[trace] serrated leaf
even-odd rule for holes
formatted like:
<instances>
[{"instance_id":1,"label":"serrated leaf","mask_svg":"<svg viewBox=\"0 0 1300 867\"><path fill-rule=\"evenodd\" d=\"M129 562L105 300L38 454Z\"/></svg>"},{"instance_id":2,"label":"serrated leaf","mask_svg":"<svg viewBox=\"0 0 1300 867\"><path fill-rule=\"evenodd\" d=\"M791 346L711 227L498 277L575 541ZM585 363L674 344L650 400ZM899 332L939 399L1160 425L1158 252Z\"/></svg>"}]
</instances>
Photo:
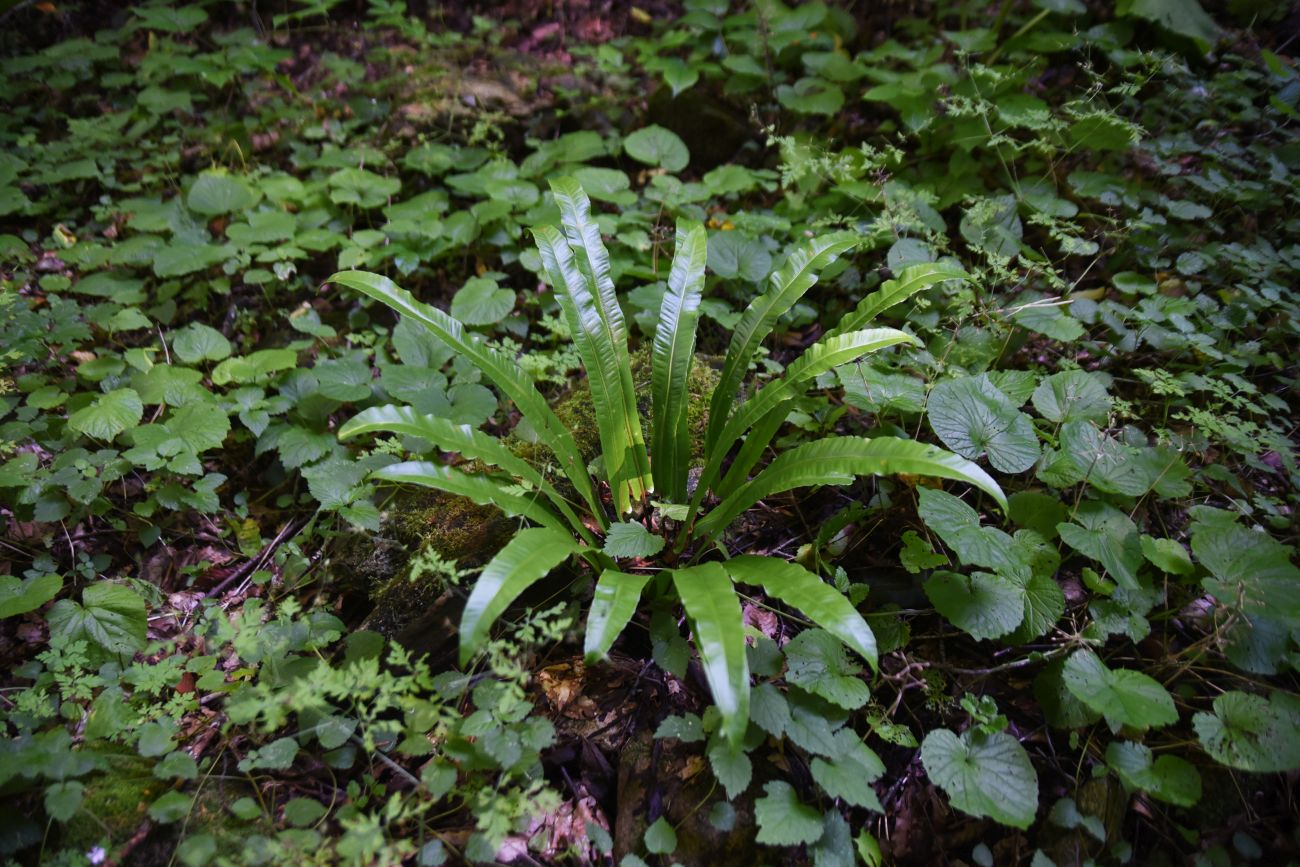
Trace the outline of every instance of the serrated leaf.
<instances>
[{"instance_id":1,"label":"serrated leaf","mask_svg":"<svg viewBox=\"0 0 1300 867\"><path fill-rule=\"evenodd\" d=\"M751 761L741 746L729 743L726 739L715 737L710 742L707 753L715 777L725 790L729 799L738 798L748 787L752 779L753 771Z\"/></svg>"},{"instance_id":2,"label":"serrated leaf","mask_svg":"<svg viewBox=\"0 0 1300 867\"><path fill-rule=\"evenodd\" d=\"M1164 726L1177 721L1178 714L1171 696L1159 682L1140 672L1127 669L1109 669L1096 654L1088 650L1078 650L1066 660L1062 674L1066 688L1077 698L1094 711L1103 715L1114 730L1124 726L1140 729Z\"/></svg>"},{"instance_id":3,"label":"serrated leaf","mask_svg":"<svg viewBox=\"0 0 1300 867\"><path fill-rule=\"evenodd\" d=\"M788 688L787 697L790 718L786 725L786 736L797 746L809 753L833 758L841 752L841 745L836 739L836 729L843 724L848 715L846 711L794 686Z\"/></svg>"},{"instance_id":4,"label":"serrated leaf","mask_svg":"<svg viewBox=\"0 0 1300 867\"><path fill-rule=\"evenodd\" d=\"M645 558L652 557L664 548L665 542L663 537L652 533L642 524L635 522L619 522L611 524L607 532L603 548L604 553L614 558Z\"/></svg>"},{"instance_id":5,"label":"serrated leaf","mask_svg":"<svg viewBox=\"0 0 1300 867\"><path fill-rule=\"evenodd\" d=\"M845 728L835 734L837 754L830 758L815 757L810 766L811 773L818 784L829 796L843 800L850 804L883 813L883 808L871 784L886 771L883 762L851 729Z\"/></svg>"},{"instance_id":6,"label":"serrated leaf","mask_svg":"<svg viewBox=\"0 0 1300 867\"><path fill-rule=\"evenodd\" d=\"M1153 760L1151 749L1139 743L1115 741L1108 745L1105 754L1106 762L1116 773L1127 788L1145 791L1155 798L1181 807L1191 807L1199 801L1202 793L1201 776L1190 763L1180 757L1172 755L1163 755Z\"/></svg>"},{"instance_id":7,"label":"serrated leaf","mask_svg":"<svg viewBox=\"0 0 1300 867\"><path fill-rule=\"evenodd\" d=\"M955 807L974 816L989 817L1002 824L1025 829L1034 821L1038 804L1038 779L1027 753L1015 738L1006 732L984 733L974 728L959 736L944 728L930 731L923 741L921 751L922 761L928 775L948 796Z\"/></svg>"},{"instance_id":8,"label":"serrated leaf","mask_svg":"<svg viewBox=\"0 0 1300 867\"><path fill-rule=\"evenodd\" d=\"M912 530L908 530L903 533L902 539L904 547L899 556L900 562L909 573L915 574L941 566L950 565L948 557L935 551L929 541Z\"/></svg>"},{"instance_id":9,"label":"serrated leaf","mask_svg":"<svg viewBox=\"0 0 1300 867\"><path fill-rule=\"evenodd\" d=\"M918 514L938 537L954 551L963 564L982 566L992 569L1002 569L1015 564L1011 554L1015 541L998 527L981 527L979 513L959 498L944 491L926 487L918 487Z\"/></svg>"},{"instance_id":10,"label":"serrated leaf","mask_svg":"<svg viewBox=\"0 0 1300 867\"><path fill-rule=\"evenodd\" d=\"M751 691L751 721L773 737L782 737L791 718L789 706L784 695L771 683L760 683Z\"/></svg>"},{"instance_id":11,"label":"serrated leaf","mask_svg":"<svg viewBox=\"0 0 1300 867\"><path fill-rule=\"evenodd\" d=\"M1063 523L1056 526L1062 540L1080 553L1099 562L1121 587L1131 590L1140 589L1138 572L1143 561L1139 534L1135 523L1124 513L1108 504L1097 501L1087 501L1079 505L1073 516L1075 523Z\"/></svg>"},{"instance_id":12,"label":"serrated leaf","mask_svg":"<svg viewBox=\"0 0 1300 867\"><path fill-rule=\"evenodd\" d=\"M822 836L810 850L813 858L813 867L856 867L852 829L837 809L831 808L825 814L823 820L824 831Z\"/></svg>"},{"instance_id":13,"label":"serrated leaf","mask_svg":"<svg viewBox=\"0 0 1300 867\"><path fill-rule=\"evenodd\" d=\"M1274 692L1270 699L1238 691L1229 691L1217 697L1213 704L1213 713L1199 712L1193 716L1193 726L1204 749L1216 760L1230 767L1253 772L1286 772L1300 768L1300 703L1280 692Z\"/></svg>"},{"instance_id":14,"label":"serrated leaf","mask_svg":"<svg viewBox=\"0 0 1300 867\"><path fill-rule=\"evenodd\" d=\"M233 383L252 383L268 376L272 373L297 367L297 352L286 349L268 349L257 351L246 356L235 357L225 359L214 368L211 375L214 385L225 385Z\"/></svg>"},{"instance_id":15,"label":"serrated leaf","mask_svg":"<svg viewBox=\"0 0 1300 867\"><path fill-rule=\"evenodd\" d=\"M987 454L990 463L998 470L1010 473L1024 472L1033 466L1040 454L1038 439L1031 420L992 384L986 374L977 376L946 380L934 387L928 400L927 413L934 432L946 446L964 457L973 460Z\"/></svg>"},{"instance_id":16,"label":"serrated leaf","mask_svg":"<svg viewBox=\"0 0 1300 867\"><path fill-rule=\"evenodd\" d=\"M143 404L137 392L130 388L120 388L104 394L88 406L72 414L68 420L68 427L75 431L100 440L111 441L120 433L139 424L143 416Z\"/></svg>"},{"instance_id":17,"label":"serrated leaf","mask_svg":"<svg viewBox=\"0 0 1300 867\"><path fill-rule=\"evenodd\" d=\"M992 639L1007 635L1023 621L1025 613L1023 589L999 575L983 572L976 572L968 576L948 571L937 571L923 585L927 596L938 611L956 626L977 639Z\"/></svg>"},{"instance_id":18,"label":"serrated leaf","mask_svg":"<svg viewBox=\"0 0 1300 867\"><path fill-rule=\"evenodd\" d=\"M787 782L773 781L764 786L765 796L755 801L754 810L758 829L755 839L759 843L778 846L795 846L814 842L820 838L824 832L822 818L816 810L801 803L793 788Z\"/></svg>"},{"instance_id":19,"label":"serrated leaf","mask_svg":"<svg viewBox=\"0 0 1300 867\"><path fill-rule=\"evenodd\" d=\"M818 629L806 629L785 645L784 651L787 661L786 680L845 709L852 710L862 707L870 700L870 690L865 682L858 678L859 670L849 660L840 641L828 632Z\"/></svg>"},{"instance_id":20,"label":"serrated leaf","mask_svg":"<svg viewBox=\"0 0 1300 867\"><path fill-rule=\"evenodd\" d=\"M65 636L70 640L84 639L93 647L100 649L110 657L128 656L144 648L146 640L147 620L144 600L130 588L105 581L89 584L83 591L81 605L69 599L60 600L51 608L47 618L51 634Z\"/></svg>"},{"instance_id":21,"label":"serrated leaf","mask_svg":"<svg viewBox=\"0 0 1300 867\"><path fill-rule=\"evenodd\" d=\"M1066 603L1065 593L1052 577L1054 569L1042 575L1025 567L1013 567L999 574L1006 580L1019 586L1023 594L1024 616L1020 624L1006 640L1009 644L1022 644L1044 635L1060 618L1065 611Z\"/></svg>"}]
</instances>

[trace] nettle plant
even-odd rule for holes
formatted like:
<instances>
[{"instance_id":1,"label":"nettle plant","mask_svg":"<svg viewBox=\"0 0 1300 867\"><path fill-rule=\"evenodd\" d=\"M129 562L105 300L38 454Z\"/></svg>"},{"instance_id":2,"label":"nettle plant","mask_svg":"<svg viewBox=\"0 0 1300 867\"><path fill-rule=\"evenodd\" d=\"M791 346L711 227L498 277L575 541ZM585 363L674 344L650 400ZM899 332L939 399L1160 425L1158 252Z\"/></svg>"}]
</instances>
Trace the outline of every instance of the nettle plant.
<instances>
[{"instance_id":1,"label":"nettle plant","mask_svg":"<svg viewBox=\"0 0 1300 867\"><path fill-rule=\"evenodd\" d=\"M1005 509L1005 496L995 481L969 460L931 445L893 437L828 436L789 448L751 477L794 401L818 375L887 347L918 342L893 328L863 328L880 313L939 281L964 279L962 270L947 264L917 264L883 285L776 377L747 395L742 387L757 349L779 320L817 281L819 272L858 243L853 233L831 233L795 250L737 322L711 400L698 477L693 478L687 383L693 362L706 258L704 226L684 219L677 223L676 247L651 349L651 409L647 444L631 369L627 327L588 197L576 181L566 178L550 183L564 225L533 230L538 251L585 368L598 427L601 456L591 473L574 440L517 361L494 349L452 316L418 301L386 277L363 271L341 271L329 281L360 291L424 326L477 368L512 400L538 441L550 450L571 491L551 481L494 435L392 404L365 410L342 427L340 437L379 432L418 437L466 459L471 471L428 461L401 462L379 469L373 479L424 486L492 505L533 525L519 531L483 569L468 598L461 623L460 654L464 665L484 646L493 622L526 590L570 557L585 561L598 577L584 632L587 658L601 659L634 615L643 595L683 605L726 738L735 744L747 730L750 681L738 584L756 586L837 637L875 668L878 654L872 630L848 599L813 572L775 556L734 555L718 540L725 529L760 499L801 487L850 484L858 476L902 473L964 481L988 493ZM659 519L647 507L656 492Z\"/></svg>"}]
</instances>

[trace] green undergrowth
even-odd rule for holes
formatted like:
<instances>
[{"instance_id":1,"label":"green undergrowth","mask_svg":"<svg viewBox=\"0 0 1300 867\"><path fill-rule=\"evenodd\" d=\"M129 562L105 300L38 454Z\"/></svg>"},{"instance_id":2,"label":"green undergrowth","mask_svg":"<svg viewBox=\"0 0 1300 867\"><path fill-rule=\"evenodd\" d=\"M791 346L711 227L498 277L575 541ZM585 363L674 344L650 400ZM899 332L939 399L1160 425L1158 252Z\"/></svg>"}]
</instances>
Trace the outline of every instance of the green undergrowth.
<instances>
[{"instance_id":1,"label":"green undergrowth","mask_svg":"<svg viewBox=\"0 0 1300 867\"><path fill-rule=\"evenodd\" d=\"M725 864L728 851L765 863L1270 864L1297 860L1292 779L1300 761L1297 402L1300 254L1300 82L1279 2L1076 2L796 5L690 0L562 30L444 7L420 18L394 2L325 2L259 8L224 2L136 5L109 18L24 3L0 14L0 650L0 856L21 863L491 863L525 850L536 863ZM534 380L600 479L602 440L578 350L530 231L562 219L549 182L572 176L590 196L631 340L630 373L638 411L651 414L651 350L682 218L706 227L707 257L687 409L692 480L700 474L712 394L733 329L799 246L843 231L854 243L778 321L743 375L742 400L774 381L871 293L926 262L968 275L926 288L879 319L916 341L823 372L790 399L758 464L824 437L893 437L936 445L976 463L1009 495L1007 509L966 486L904 473L767 496L715 538L717 557L766 556L798 562L849 600L875 633L877 671L772 593L743 588L749 725L727 742L681 608L659 605L636 615L607 662L582 667L582 633L596 575L582 565L557 572L508 609L469 665L455 664L461 611L484 565L528 523L466 500L378 483L371 474L409 460L483 469L414 436L337 437L341 425L367 409L395 403L496 436L570 498L555 456L479 369L420 327L327 277L353 269L382 273L458 320ZM687 507L652 496L623 525L637 546L677 528ZM653 578L653 560L627 555L619 568ZM641 787L619 783L620 764L645 776Z\"/></svg>"}]
</instances>

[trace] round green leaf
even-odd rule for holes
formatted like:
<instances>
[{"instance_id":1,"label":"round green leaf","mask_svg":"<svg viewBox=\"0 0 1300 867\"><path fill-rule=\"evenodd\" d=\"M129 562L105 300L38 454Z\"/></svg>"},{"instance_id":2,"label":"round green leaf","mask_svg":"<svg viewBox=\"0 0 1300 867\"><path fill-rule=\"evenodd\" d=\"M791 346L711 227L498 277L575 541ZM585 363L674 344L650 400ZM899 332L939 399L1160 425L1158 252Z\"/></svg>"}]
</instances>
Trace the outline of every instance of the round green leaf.
<instances>
[{"instance_id":1,"label":"round green leaf","mask_svg":"<svg viewBox=\"0 0 1300 867\"><path fill-rule=\"evenodd\" d=\"M190 210L205 216L216 216L238 211L242 211L255 205L261 197L258 191L239 179L220 171L209 171L201 174L191 187L186 202Z\"/></svg>"},{"instance_id":2,"label":"round green leaf","mask_svg":"<svg viewBox=\"0 0 1300 867\"><path fill-rule=\"evenodd\" d=\"M765 786L765 796L756 800L753 808L758 826L756 841L763 844L779 846L794 846L816 841L823 833L822 817L816 810L801 803L792 785L782 781L772 781Z\"/></svg>"},{"instance_id":3,"label":"round green leaf","mask_svg":"<svg viewBox=\"0 0 1300 867\"><path fill-rule=\"evenodd\" d=\"M1216 760L1230 767L1257 772L1285 772L1300 768L1300 703L1277 691L1268 702L1263 697L1238 691L1230 691L1214 699L1213 713L1199 712L1193 716L1193 726L1203 747Z\"/></svg>"},{"instance_id":4,"label":"round green leaf","mask_svg":"<svg viewBox=\"0 0 1300 867\"><path fill-rule=\"evenodd\" d=\"M781 85L776 89L777 100L787 109L804 114L834 115L842 107L845 99L843 90L835 84L817 77L800 78L794 85Z\"/></svg>"},{"instance_id":5,"label":"round green leaf","mask_svg":"<svg viewBox=\"0 0 1300 867\"><path fill-rule=\"evenodd\" d=\"M647 850L652 854L667 855L674 851L677 846L677 837L673 828L664 817L659 817L646 831L644 837Z\"/></svg>"},{"instance_id":6,"label":"round green leaf","mask_svg":"<svg viewBox=\"0 0 1300 867\"><path fill-rule=\"evenodd\" d=\"M1019 410L990 380L987 375L947 380L934 387L928 402L929 419L934 432L951 450L973 461L985 453L993 467L1003 472L1014 473L1022 472L1032 467L1039 457L1039 444L1031 419Z\"/></svg>"},{"instance_id":7,"label":"round green leaf","mask_svg":"<svg viewBox=\"0 0 1300 867\"><path fill-rule=\"evenodd\" d=\"M1127 669L1108 669L1096 654L1088 650L1078 650L1066 662L1063 669L1064 684L1072 694L1090 708L1104 716L1114 730L1125 725L1140 729L1163 726L1177 721L1178 714L1172 698L1166 689L1156 680L1139 672Z\"/></svg>"},{"instance_id":8,"label":"round green leaf","mask_svg":"<svg viewBox=\"0 0 1300 867\"><path fill-rule=\"evenodd\" d=\"M44 796L44 804L47 814L56 821L64 822L73 816L81 806L84 790L83 783L75 781L68 781L54 784L46 789Z\"/></svg>"},{"instance_id":9,"label":"round green leaf","mask_svg":"<svg viewBox=\"0 0 1300 867\"><path fill-rule=\"evenodd\" d=\"M653 166L660 166L671 172L678 172L685 168L689 161L689 152L685 144L677 134L661 126L651 125L636 131L624 139L624 148L628 155L641 162Z\"/></svg>"},{"instance_id":10,"label":"round green leaf","mask_svg":"<svg viewBox=\"0 0 1300 867\"><path fill-rule=\"evenodd\" d=\"M187 364L193 364L202 361L220 361L230 356L232 348L230 342L222 333L211 327L201 323L193 323L174 334L172 340L172 351L179 360Z\"/></svg>"},{"instance_id":11,"label":"round green leaf","mask_svg":"<svg viewBox=\"0 0 1300 867\"><path fill-rule=\"evenodd\" d=\"M1024 590L1011 581L991 573L977 572L969 576L947 571L937 571L925 582L924 589L935 608L956 626L977 639L992 639L1011 633L1025 617Z\"/></svg>"},{"instance_id":12,"label":"round green leaf","mask_svg":"<svg viewBox=\"0 0 1300 867\"><path fill-rule=\"evenodd\" d=\"M468 280L453 298L450 309L451 315L467 325L490 325L498 323L510 313L515 304L515 294L507 289L499 288L494 280L482 277L475 277Z\"/></svg>"},{"instance_id":13,"label":"round green leaf","mask_svg":"<svg viewBox=\"0 0 1300 867\"><path fill-rule=\"evenodd\" d=\"M954 806L974 816L989 817L1000 823L1026 830L1033 821L1038 807L1038 780L1027 753L1015 738L1005 732L986 734L971 729L959 736L943 728L929 732L922 744L921 757L927 774L949 797Z\"/></svg>"},{"instance_id":14,"label":"round green leaf","mask_svg":"<svg viewBox=\"0 0 1300 867\"><path fill-rule=\"evenodd\" d=\"M1032 397L1034 407L1044 418L1057 423L1081 419L1105 421L1110 409L1110 398L1105 389L1098 381L1086 372L1081 370L1060 371L1048 377L1039 384Z\"/></svg>"},{"instance_id":15,"label":"round green leaf","mask_svg":"<svg viewBox=\"0 0 1300 867\"><path fill-rule=\"evenodd\" d=\"M1198 802L1202 793L1202 785L1200 775L1190 763L1178 756L1164 755L1154 760L1150 748L1138 743L1116 741L1107 746L1105 755L1106 763L1113 769L1127 788L1144 790L1157 799L1182 807L1190 807Z\"/></svg>"},{"instance_id":16,"label":"round green leaf","mask_svg":"<svg viewBox=\"0 0 1300 867\"><path fill-rule=\"evenodd\" d=\"M100 440L110 441L123 431L139 424L143 415L143 404L137 392L129 387L112 391L100 397L90 405L72 414L68 420L68 428Z\"/></svg>"}]
</instances>

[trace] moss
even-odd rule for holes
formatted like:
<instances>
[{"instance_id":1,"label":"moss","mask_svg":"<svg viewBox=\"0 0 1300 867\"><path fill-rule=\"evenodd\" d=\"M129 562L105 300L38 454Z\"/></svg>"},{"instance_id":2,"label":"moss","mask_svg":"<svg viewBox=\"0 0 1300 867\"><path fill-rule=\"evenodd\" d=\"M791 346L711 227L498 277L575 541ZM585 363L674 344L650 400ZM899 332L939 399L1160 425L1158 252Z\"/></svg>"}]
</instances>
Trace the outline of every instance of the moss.
<instances>
[{"instance_id":1,"label":"moss","mask_svg":"<svg viewBox=\"0 0 1300 867\"><path fill-rule=\"evenodd\" d=\"M516 530L516 524L494 507L477 505L468 499L436 491L423 491L405 495L387 512L385 531L389 537L374 543L375 553L362 562L389 565L397 559L396 547L401 555L401 567L391 571L374 569L375 583L371 585L370 596L374 606L365 626L392 638L400 633L435 604L448 588L440 575L430 574L413 581L409 579L407 567L412 553L428 549L444 559L464 567L481 566L508 541Z\"/></svg>"},{"instance_id":2,"label":"moss","mask_svg":"<svg viewBox=\"0 0 1300 867\"><path fill-rule=\"evenodd\" d=\"M331 572L344 589L370 594L375 587L382 585L404 571L410 560L410 547L393 538L362 533L346 533L336 538L331 545Z\"/></svg>"},{"instance_id":3,"label":"moss","mask_svg":"<svg viewBox=\"0 0 1300 867\"><path fill-rule=\"evenodd\" d=\"M134 755L111 753L106 756L108 765L104 773L86 780L81 809L62 826L61 844L82 851L87 851L99 845L109 848L124 843L132 836L147 817L148 806L168 788L168 783L152 776L152 763Z\"/></svg>"},{"instance_id":4,"label":"moss","mask_svg":"<svg viewBox=\"0 0 1300 867\"><path fill-rule=\"evenodd\" d=\"M101 845L111 855L130 840L148 818L148 807L172 787L172 783L155 777L152 772L153 762L127 752L122 748L107 755L108 764L104 772L86 780L81 809L61 827L59 844L80 853ZM144 839L133 846L125 862L137 865L165 865L171 863L182 831L188 836L205 833L216 838L219 851L237 852L247 831L228 811L227 804L251 791L242 783L215 775L206 779L196 791L191 783L184 791L194 796L193 805L184 823L155 824Z\"/></svg>"}]
</instances>

